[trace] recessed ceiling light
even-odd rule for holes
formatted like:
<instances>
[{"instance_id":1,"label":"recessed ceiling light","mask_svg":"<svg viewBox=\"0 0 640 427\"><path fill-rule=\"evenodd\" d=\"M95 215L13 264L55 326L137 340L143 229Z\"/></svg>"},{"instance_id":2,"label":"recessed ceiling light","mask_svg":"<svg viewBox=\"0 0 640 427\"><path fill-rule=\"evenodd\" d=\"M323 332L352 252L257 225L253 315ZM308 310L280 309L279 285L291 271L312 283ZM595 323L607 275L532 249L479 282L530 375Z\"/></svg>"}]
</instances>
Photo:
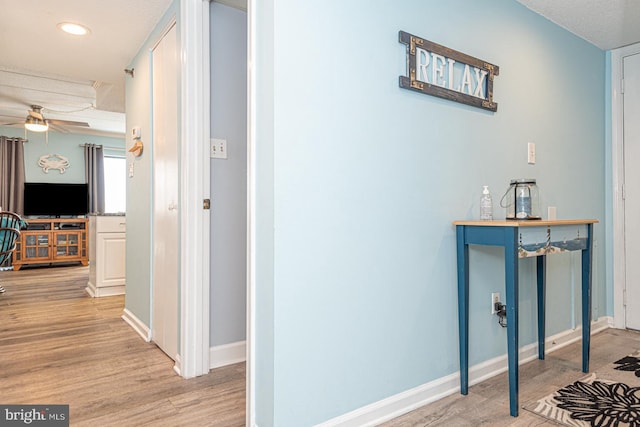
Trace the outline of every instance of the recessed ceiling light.
<instances>
[{"instance_id":1,"label":"recessed ceiling light","mask_svg":"<svg viewBox=\"0 0 640 427\"><path fill-rule=\"evenodd\" d=\"M56 25L59 29L67 33L74 35L87 35L91 33L89 28L80 24L73 23L69 22L63 22Z\"/></svg>"}]
</instances>

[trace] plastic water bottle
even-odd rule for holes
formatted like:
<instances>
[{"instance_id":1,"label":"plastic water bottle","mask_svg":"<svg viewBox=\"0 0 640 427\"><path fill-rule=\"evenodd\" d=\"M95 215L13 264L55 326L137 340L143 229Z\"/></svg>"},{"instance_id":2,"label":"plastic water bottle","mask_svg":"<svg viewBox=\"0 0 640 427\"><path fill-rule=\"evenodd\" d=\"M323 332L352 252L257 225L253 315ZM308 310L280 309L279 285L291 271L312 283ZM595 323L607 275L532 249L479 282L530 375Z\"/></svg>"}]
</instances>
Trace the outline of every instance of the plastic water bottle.
<instances>
[{"instance_id":1,"label":"plastic water bottle","mask_svg":"<svg viewBox=\"0 0 640 427\"><path fill-rule=\"evenodd\" d=\"M480 205L480 220L493 220L493 209L492 198L487 185L483 186L483 190Z\"/></svg>"}]
</instances>

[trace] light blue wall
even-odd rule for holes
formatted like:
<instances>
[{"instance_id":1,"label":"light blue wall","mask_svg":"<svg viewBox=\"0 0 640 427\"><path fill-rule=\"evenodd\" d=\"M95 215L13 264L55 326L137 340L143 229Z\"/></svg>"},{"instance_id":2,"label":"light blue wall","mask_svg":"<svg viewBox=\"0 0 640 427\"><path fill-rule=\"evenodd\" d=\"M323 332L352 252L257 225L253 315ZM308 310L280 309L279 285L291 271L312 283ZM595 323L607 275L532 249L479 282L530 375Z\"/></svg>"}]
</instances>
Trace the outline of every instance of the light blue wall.
<instances>
[{"instance_id":1,"label":"light blue wall","mask_svg":"<svg viewBox=\"0 0 640 427\"><path fill-rule=\"evenodd\" d=\"M211 315L210 342L211 347L237 342L244 341L246 336L246 292L247 162L247 13L218 3L211 3L211 137L227 140L228 159L211 159L211 276L210 311Z\"/></svg>"},{"instance_id":2,"label":"light blue wall","mask_svg":"<svg viewBox=\"0 0 640 427\"><path fill-rule=\"evenodd\" d=\"M123 138L75 134L66 134L53 131L48 131L48 144L44 133L27 132L28 143L24 143L25 182L75 183L85 183L84 149L79 145L89 143L112 147L124 148L125 142ZM39 157L48 154L57 154L67 158L71 166L62 173L57 170L50 170L47 174L38 165ZM25 138L24 129L11 127L0 127L0 135ZM118 153L123 155L124 151Z\"/></svg>"},{"instance_id":3,"label":"light blue wall","mask_svg":"<svg viewBox=\"0 0 640 427\"><path fill-rule=\"evenodd\" d=\"M152 201L152 169L153 147L151 100L151 76L150 51L170 21L179 14L179 0L175 0L164 15L128 67L135 69L135 77L126 77L126 131L129 136L134 126L140 126L144 149L141 157L134 157L132 153L127 153L127 167L133 164L134 176L127 179L126 294L125 307L148 327L151 323L151 271L152 243L151 226L153 206ZM127 148L131 147L133 143L129 138Z\"/></svg>"},{"instance_id":4,"label":"light blue wall","mask_svg":"<svg viewBox=\"0 0 640 427\"><path fill-rule=\"evenodd\" d=\"M547 206L557 206L559 218L605 218L605 53L539 16L513 0L440 2L413 0L398 2L265 0L255 3L256 47L256 270L256 421L260 427L313 425L458 371L455 241L451 220L478 218L481 185L489 185L497 202L512 178L531 177L538 179L544 214ZM405 75L405 46L397 42L400 29L501 66L493 98L500 105L496 114L398 88L398 76ZM504 292L502 250L476 247L471 252L471 364L506 354L506 333L489 313L489 295L494 291ZM579 260L573 254L549 258L547 334L569 330L580 316L570 311L572 300L571 281L579 280ZM520 285L521 345L534 342L536 315L532 260L521 261ZM604 225L596 225L593 318L612 313L607 311ZM527 165L527 142L537 143L537 165ZM496 208L496 217L504 216L504 209Z\"/></svg>"}]
</instances>

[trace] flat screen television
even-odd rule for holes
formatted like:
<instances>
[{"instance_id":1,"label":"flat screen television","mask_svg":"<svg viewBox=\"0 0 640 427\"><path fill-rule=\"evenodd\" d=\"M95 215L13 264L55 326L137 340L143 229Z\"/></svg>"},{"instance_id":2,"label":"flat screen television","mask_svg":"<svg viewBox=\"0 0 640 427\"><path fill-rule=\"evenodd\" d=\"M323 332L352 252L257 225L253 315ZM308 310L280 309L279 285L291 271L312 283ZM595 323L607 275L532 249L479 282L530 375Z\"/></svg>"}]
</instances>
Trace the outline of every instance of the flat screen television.
<instances>
[{"instance_id":1,"label":"flat screen television","mask_svg":"<svg viewBox=\"0 0 640 427\"><path fill-rule=\"evenodd\" d=\"M89 208L89 201L87 184L56 183L25 183L24 190L24 214L30 216L44 216L53 217L87 215Z\"/></svg>"}]
</instances>

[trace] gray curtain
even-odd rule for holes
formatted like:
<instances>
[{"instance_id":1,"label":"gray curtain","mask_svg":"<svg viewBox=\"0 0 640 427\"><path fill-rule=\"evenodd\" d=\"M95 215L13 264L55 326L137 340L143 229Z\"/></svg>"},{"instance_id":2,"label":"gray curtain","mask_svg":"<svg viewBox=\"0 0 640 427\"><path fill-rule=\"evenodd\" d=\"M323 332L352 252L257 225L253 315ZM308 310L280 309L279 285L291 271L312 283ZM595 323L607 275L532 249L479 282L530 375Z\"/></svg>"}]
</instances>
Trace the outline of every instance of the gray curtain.
<instances>
[{"instance_id":1,"label":"gray curtain","mask_svg":"<svg viewBox=\"0 0 640 427\"><path fill-rule=\"evenodd\" d=\"M105 202L104 179L104 159L102 146L93 144L85 144L84 152L85 162L85 178L88 185L89 195L89 213L104 213Z\"/></svg>"},{"instance_id":2,"label":"gray curtain","mask_svg":"<svg viewBox=\"0 0 640 427\"><path fill-rule=\"evenodd\" d=\"M0 136L0 207L4 210L13 212L22 215L24 206L23 199L24 184L25 180L23 143L26 141L21 138L13 138Z\"/></svg>"}]
</instances>

